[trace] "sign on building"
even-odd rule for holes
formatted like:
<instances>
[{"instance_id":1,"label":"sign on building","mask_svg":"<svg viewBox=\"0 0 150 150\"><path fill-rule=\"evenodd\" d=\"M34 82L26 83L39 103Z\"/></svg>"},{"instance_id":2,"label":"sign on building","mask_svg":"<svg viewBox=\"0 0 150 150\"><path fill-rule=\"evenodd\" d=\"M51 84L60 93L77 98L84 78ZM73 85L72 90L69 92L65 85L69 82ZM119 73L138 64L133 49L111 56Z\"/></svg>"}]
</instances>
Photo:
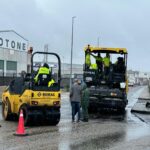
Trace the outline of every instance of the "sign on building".
<instances>
[{"instance_id":1,"label":"sign on building","mask_svg":"<svg viewBox=\"0 0 150 150\"><path fill-rule=\"evenodd\" d=\"M15 50L26 51L28 46L28 40L27 40L23 37L14 31L13 30L9 30L7 31L0 31L0 47L2 48L11 49Z\"/></svg>"}]
</instances>

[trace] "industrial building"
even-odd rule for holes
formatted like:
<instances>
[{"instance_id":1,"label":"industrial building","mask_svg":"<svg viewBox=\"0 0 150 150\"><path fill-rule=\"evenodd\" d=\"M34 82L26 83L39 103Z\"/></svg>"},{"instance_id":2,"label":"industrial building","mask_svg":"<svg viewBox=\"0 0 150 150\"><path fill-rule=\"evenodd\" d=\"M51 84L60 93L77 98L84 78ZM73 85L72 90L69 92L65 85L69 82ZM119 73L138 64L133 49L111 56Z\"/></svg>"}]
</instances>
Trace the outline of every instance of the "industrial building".
<instances>
[{"instance_id":1,"label":"industrial building","mask_svg":"<svg viewBox=\"0 0 150 150\"><path fill-rule=\"evenodd\" d=\"M30 70L30 59L27 49L28 51L28 40L16 32L12 30L3 30L5 31L0 31L0 76L16 76L23 71L28 72L26 71Z\"/></svg>"}]
</instances>

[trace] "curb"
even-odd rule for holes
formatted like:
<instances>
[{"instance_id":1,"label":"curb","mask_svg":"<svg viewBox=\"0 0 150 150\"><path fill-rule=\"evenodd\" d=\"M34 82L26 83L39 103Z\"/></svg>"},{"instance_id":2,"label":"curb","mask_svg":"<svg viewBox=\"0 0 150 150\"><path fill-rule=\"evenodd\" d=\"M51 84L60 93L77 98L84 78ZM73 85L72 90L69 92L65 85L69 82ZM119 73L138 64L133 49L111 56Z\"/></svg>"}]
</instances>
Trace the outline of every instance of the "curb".
<instances>
[{"instance_id":1,"label":"curb","mask_svg":"<svg viewBox=\"0 0 150 150\"><path fill-rule=\"evenodd\" d=\"M148 111L136 110L131 110L131 112L139 113L146 114L150 114L150 112Z\"/></svg>"},{"instance_id":2,"label":"curb","mask_svg":"<svg viewBox=\"0 0 150 150\"><path fill-rule=\"evenodd\" d=\"M138 100L150 100L150 98L143 98L139 97Z\"/></svg>"}]
</instances>

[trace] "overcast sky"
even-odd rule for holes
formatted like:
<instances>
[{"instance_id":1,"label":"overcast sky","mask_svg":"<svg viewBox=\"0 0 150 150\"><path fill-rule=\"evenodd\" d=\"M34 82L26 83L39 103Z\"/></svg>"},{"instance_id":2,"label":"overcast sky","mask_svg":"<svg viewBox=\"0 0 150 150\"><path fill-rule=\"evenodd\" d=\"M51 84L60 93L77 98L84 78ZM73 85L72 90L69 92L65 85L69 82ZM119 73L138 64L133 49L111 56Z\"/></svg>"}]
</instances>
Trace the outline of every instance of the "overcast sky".
<instances>
[{"instance_id":1,"label":"overcast sky","mask_svg":"<svg viewBox=\"0 0 150 150\"><path fill-rule=\"evenodd\" d=\"M62 61L70 63L71 32L71 22L72 16L76 16L75 20L74 29L74 47L73 62L82 64L84 56L83 47L89 44L96 46L98 36L100 39L100 45L104 47L124 47L128 49L128 68L131 69L145 71L150 71L150 48L150 0L0 0L1 7L0 12L0 30L7 30L12 29L14 30L29 40L35 51L38 50L43 50L44 44L49 44L49 51L54 51L61 55Z\"/></svg>"}]
</instances>

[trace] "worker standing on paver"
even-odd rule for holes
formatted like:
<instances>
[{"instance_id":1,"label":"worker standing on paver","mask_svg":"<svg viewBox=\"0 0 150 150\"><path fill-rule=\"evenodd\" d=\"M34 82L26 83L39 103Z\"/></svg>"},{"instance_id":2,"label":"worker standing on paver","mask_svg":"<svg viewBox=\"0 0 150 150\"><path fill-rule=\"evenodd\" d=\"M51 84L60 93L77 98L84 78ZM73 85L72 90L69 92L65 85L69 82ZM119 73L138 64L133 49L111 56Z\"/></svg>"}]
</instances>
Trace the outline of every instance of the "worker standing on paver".
<instances>
[{"instance_id":1,"label":"worker standing on paver","mask_svg":"<svg viewBox=\"0 0 150 150\"><path fill-rule=\"evenodd\" d=\"M106 55L103 59L104 69L105 78L107 78L109 73L110 67L110 57L109 53L106 53Z\"/></svg>"},{"instance_id":2,"label":"worker standing on paver","mask_svg":"<svg viewBox=\"0 0 150 150\"><path fill-rule=\"evenodd\" d=\"M88 122L88 117L89 119L88 115L88 111L89 99L89 91L87 87L86 83L83 84L82 93L81 99L82 113L83 117L82 121L87 122Z\"/></svg>"},{"instance_id":3,"label":"worker standing on paver","mask_svg":"<svg viewBox=\"0 0 150 150\"><path fill-rule=\"evenodd\" d=\"M77 122L81 121L80 120L80 111L81 97L82 88L80 84L79 86L79 82L78 79L75 79L75 81L71 88L70 95L70 99L72 110L72 122L76 121L75 120L75 115L78 114Z\"/></svg>"},{"instance_id":4,"label":"worker standing on paver","mask_svg":"<svg viewBox=\"0 0 150 150\"><path fill-rule=\"evenodd\" d=\"M85 66L88 70L90 68L91 62L90 51L91 50L87 49L85 55Z\"/></svg>"},{"instance_id":5,"label":"worker standing on paver","mask_svg":"<svg viewBox=\"0 0 150 150\"><path fill-rule=\"evenodd\" d=\"M103 58L102 58L100 53L99 52L97 56L96 56L92 54L91 55L95 58L98 69L99 72L102 72L103 70Z\"/></svg>"}]
</instances>

